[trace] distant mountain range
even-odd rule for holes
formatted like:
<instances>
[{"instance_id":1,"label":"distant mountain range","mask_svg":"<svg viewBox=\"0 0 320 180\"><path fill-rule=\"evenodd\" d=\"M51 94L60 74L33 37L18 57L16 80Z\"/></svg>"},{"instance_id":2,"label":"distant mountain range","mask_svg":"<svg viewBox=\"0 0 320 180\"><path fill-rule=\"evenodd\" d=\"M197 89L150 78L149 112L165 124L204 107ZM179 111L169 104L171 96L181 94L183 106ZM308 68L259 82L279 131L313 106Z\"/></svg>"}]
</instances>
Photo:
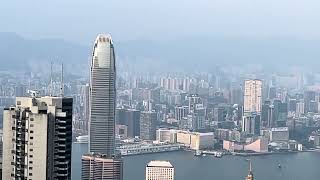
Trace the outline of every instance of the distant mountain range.
<instances>
[{"instance_id":1,"label":"distant mountain range","mask_svg":"<svg viewBox=\"0 0 320 180\"><path fill-rule=\"evenodd\" d=\"M123 42L118 42L114 39L119 66L126 67L140 71L145 71L147 67L152 71L187 71L201 69L209 70L220 65L227 65L260 64L269 68L285 68L289 65L300 65L312 67L314 69L318 69L320 62L320 40L314 40L276 39L268 39L222 38L199 38L192 37L184 39L156 41L139 40ZM42 70L46 71L50 61L62 61L77 74L82 74L89 65L89 59L91 52L91 47L76 44L57 39L30 40L19 36L13 33L0 33L0 70L20 70L29 68L31 70Z\"/></svg>"},{"instance_id":2,"label":"distant mountain range","mask_svg":"<svg viewBox=\"0 0 320 180\"><path fill-rule=\"evenodd\" d=\"M62 61L69 65L85 64L88 58L88 48L79 45L66 42L62 40L49 39L39 40L32 40L23 38L13 33L0 33L0 70L21 70L23 69L27 71L36 68L42 67L42 65L47 67L51 61L62 62Z\"/></svg>"}]
</instances>

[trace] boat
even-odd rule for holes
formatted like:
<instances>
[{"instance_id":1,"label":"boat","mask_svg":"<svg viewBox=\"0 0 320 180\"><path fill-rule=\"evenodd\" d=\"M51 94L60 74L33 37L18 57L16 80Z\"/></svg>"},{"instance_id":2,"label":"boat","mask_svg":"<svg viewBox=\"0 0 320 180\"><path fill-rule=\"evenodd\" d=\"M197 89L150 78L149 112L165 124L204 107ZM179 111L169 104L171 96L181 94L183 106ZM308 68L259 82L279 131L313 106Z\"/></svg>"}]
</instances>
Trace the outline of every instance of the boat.
<instances>
[{"instance_id":1,"label":"boat","mask_svg":"<svg viewBox=\"0 0 320 180\"><path fill-rule=\"evenodd\" d=\"M202 155L202 151L198 150L196 150L194 155L197 156L201 156Z\"/></svg>"},{"instance_id":2,"label":"boat","mask_svg":"<svg viewBox=\"0 0 320 180\"><path fill-rule=\"evenodd\" d=\"M222 153L221 152L217 152L215 155L216 158L221 158L222 157Z\"/></svg>"},{"instance_id":3,"label":"boat","mask_svg":"<svg viewBox=\"0 0 320 180\"><path fill-rule=\"evenodd\" d=\"M282 168L282 167L280 163L278 165L279 170L280 169Z\"/></svg>"}]
</instances>

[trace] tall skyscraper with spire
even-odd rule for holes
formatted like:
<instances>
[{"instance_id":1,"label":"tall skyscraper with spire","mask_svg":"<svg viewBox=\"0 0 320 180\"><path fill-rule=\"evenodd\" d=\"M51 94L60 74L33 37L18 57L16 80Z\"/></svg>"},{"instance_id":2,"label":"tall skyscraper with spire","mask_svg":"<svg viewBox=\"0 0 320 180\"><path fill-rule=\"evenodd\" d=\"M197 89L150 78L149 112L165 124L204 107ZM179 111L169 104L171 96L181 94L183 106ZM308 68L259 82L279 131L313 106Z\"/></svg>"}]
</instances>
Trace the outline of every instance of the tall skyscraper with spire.
<instances>
[{"instance_id":1,"label":"tall skyscraper with spire","mask_svg":"<svg viewBox=\"0 0 320 180\"><path fill-rule=\"evenodd\" d=\"M101 180L106 179L119 180L123 180L123 163L122 158L115 153L115 113L116 87L115 89L116 81L115 57L113 43L110 35L99 34L94 43L90 71L90 84L89 107L89 152L91 153L82 156L82 180Z\"/></svg>"},{"instance_id":2,"label":"tall skyscraper with spire","mask_svg":"<svg viewBox=\"0 0 320 180\"><path fill-rule=\"evenodd\" d=\"M247 178L246 176L246 180L254 180L254 177L252 169L252 163L250 159L249 161L249 172Z\"/></svg>"},{"instance_id":3,"label":"tall skyscraper with spire","mask_svg":"<svg viewBox=\"0 0 320 180\"><path fill-rule=\"evenodd\" d=\"M114 49L112 39L110 35L99 34L96 39L94 43L91 63L90 82L90 112L89 135L89 151L92 153L100 153L106 155L106 157L113 157L115 150L115 109L116 87L115 89L116 75L115 60Z\"/></svg>"}]
</instances>

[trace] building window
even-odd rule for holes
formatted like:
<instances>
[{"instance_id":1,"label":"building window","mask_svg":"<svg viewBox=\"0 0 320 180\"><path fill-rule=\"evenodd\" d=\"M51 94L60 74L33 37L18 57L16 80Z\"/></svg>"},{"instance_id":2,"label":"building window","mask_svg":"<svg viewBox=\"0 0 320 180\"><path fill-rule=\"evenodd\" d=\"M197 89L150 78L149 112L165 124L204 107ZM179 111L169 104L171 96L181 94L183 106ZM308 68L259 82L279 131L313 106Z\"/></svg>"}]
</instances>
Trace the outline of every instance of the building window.
<instances>
[{"instance_id":1,"label":"building window","mask_svg":"<svg viewBox=\"0 0 320 180\"><path fill-rule=\"evenodd\" d=\"M33 155L29 155L30 158L33 158Z\"/></svg>"},{"instance_id":2,"label":"building window","mask_svg":"<svg viewBox=\"0 0 320 180\"><path fill-rule=\"evenodd\" d=\"M34 127L34 124L30 124L30 127Z\"/></svg>"},{"instance_id":3,"label":"building window","mask_svg":"<svg viewBox=\"0 0 320 180\"><path fill-rule=\"evenodd\" d=\"M33 149L30 149L30 152L33 152Z\"/></svg>"},{"instance_id":4,"label":"building window","mask_svg":"<svg viewBox=\"0 0 320 180\"><path fill-rule=\"evenodd\" d=\"M33 161L29 161L29 164L33 164Z\"/></svg>"},{"instance_id":5,"label":"building window","mask_svg":"<svg viewBox=\"0 0 320 180\"><path fill-rule=\"evenodd\" d=\"M34 168L30 167L29 166L29 170L32 170Z\"/></svg>"},{"instance_id":6,"label":"building window","mask_svg":"<svg viewBox=\"0 0 320 180\"><path fill-rule=\"evenodd\" d=\"M33 136L31 136L30 139L33 139Z\"/></svg>"},{"instance_id":7,"label":"building window","mask_svg":"<svg viewBox=\"0 0 320 180\"><path fill-rule=\"evenodd\" d=\"M31 133L35 132L31 130L30 133Z\"/></svg>"},{"instance_id":8,"label":"building window","mask_svg":"<svg viewBox=\"0 0 320 180\"><path fill-rule=\"evenodd\" d=\"M32 176L32 173L29 173L29 176Z\"/></svg>"}]
</instances>

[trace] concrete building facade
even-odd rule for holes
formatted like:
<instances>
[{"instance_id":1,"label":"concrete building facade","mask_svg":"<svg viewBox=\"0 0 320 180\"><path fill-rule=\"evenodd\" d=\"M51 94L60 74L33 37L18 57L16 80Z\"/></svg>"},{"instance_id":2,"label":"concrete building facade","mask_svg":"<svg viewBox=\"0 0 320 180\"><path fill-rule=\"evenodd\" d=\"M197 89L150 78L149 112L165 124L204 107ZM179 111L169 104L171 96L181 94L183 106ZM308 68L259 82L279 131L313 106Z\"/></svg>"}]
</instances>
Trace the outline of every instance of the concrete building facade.
<instances>
[{"instance_id":1,"label":"concrete building facade","mask_svg":"<svg viewBox=\"0 0 320 180\"><path fill-rule=\"evenodd\" d=\"M45 179L71 179L71 160L72 138L72 106L73 102L72 98L54 97L16 97L16 105L4 110L3 143L3 168L2 179L26 179L30 180Z\"/></svg>"},{"instance_id":2,"label":"concrete building facade","mask_svg":"<svg viewBox=\"0 0 320 180\"><path fill-rule=\"evenodd\" d=\"M82 172L81 176L82 180L122 180L123 178L123 160L120 158L110 158L106 156L102 155L99 155L90 154L82 156Z\"/></svg>"},{"instance_id":3,"label":"concrete building facade","mask_svg":"<svg viewBox=\"0 0 320 180\"><path fill-rule=\"evenodd\" d=\"M170 162L168 161L152 161L148 163L146 167L146 180L174 180L174 168Z\"/></svg>"},{"instance_id":4,"label":"concrete building facade","mask_svg":"<svg viewBox=\"0 0 320 180\"><path fill-rule=\"evenodd\" d=\"M252 112L261 113L262 103L262 81L257 79L252 79L254 80L245 80L244 99L244 113L250 113Z\"/></svg>"}]
</instances>

